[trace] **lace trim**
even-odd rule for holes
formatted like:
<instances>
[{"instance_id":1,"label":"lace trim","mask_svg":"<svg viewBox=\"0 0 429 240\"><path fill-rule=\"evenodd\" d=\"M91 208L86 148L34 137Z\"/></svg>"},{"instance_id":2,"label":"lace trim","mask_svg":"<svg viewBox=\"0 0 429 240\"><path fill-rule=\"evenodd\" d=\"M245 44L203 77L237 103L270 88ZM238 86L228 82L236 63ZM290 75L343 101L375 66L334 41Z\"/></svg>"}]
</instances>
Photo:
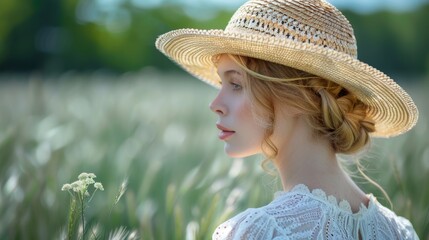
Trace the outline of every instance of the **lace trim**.
<instances>
[{"instance_id":1,"label":"lace trim","mask_svg":"<svg viewBox=\"0 0 429 240\"><path fill-rule=\"evenodd\" d=\"M361 203L360 207L358 212L354 213L352 211L350 203L346 200L342 200L338 202L337 198L331 195L327 196L325 192L321 189L317 189L311 190L304 184L299 184L295 186L288 192L283 191L279 191L275 193L275 199L285 195L293 193L297 193L304 194L319 200L327 204L332 205L352 215L359 216L372 209L374 204L376 203L376 198L371 194L367 195L369 199L368 207Z\"/></svg>"}]
</instances>

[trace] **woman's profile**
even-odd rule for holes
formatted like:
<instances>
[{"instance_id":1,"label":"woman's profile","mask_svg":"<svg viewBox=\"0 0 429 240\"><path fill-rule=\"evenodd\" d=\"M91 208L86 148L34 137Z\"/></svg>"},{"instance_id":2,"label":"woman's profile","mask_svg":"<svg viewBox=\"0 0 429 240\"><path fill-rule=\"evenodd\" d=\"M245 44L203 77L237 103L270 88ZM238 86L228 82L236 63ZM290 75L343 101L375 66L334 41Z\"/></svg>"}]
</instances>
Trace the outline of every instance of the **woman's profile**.
<instances>
[{"instance_id":1,"label":"woman's profile","mask_svg":"<svg viewBox=\"0 0 429 240\"><path fill-rule=\"evenodd\" d=\"M166 33L157 39L156 45L159 50L194 76L218 88L218 94L209 107L218 117L219 139L225 142L225 152L231 157L245 157L261 153L275 166L283 186L282 192L277 193L272 202L260 208L250 208L220 225L213 234L213 239L418 239L411 223L380 204L372 194L363 192L353 181L340 164L337 154L358 154L366 149L372 137L391 137L407 132L417 123L418 111L410 96L390 78L383 73L357 59L357 48L353 30L347 19L333 6L323 0L249 0L237 10L224 30L179 29Z\"/></svg>"}]
</instances>

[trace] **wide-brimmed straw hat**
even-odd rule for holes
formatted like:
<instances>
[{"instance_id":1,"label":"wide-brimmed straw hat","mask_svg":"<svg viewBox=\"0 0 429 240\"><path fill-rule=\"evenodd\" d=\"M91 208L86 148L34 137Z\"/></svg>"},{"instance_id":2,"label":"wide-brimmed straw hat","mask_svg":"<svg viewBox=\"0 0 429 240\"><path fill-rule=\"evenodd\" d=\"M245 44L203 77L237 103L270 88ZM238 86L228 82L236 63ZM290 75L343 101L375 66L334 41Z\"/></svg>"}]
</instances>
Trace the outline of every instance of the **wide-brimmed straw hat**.
<instances>
[{"instance_id":1,"label":"wide-brimmed straw hat","mask_svg":"<svg viewBox=\"0 0 429 240\"><path fill-rule=\"evenodd\" d=\"M337 83L356 95L360 100L369 106L369 114L376 123L376 130L371 136L386 137L398 135L407 131L415 125L418 117L418 110L409 95L390 78L380 71L362 62L357 59L357 47L353 29L348 21L338 9L323 0L250 0L240 7L232 17L224 30L213 30L181 29L172 31L162 35L156 40L156 46L159 50L194 76L218 88L220 79L212 59L216 55L226 53L251 57L265 60L281 64L307 72Z\"/></svg>"}]
</instances>

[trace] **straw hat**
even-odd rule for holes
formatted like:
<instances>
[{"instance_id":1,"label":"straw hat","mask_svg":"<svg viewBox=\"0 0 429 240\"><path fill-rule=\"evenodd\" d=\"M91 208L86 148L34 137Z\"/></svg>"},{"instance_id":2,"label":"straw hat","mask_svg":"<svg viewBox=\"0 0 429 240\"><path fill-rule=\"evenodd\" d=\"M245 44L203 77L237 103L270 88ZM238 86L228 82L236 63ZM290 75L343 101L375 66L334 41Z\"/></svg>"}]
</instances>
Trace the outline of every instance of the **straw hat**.
<instances>
[{"instance_id":1,"label":"straw hat","mask_svg":"<svg viewBox=\"0 0 429 240\"><path fill-rule=\"evenodd\" d=\"M333 6L323 0L250 0L240 7L232 17L224 30L211 30L181 29L172 31L162 35L156 40L156 46L159 50L194 76L214 86L219 88L219 78L217 70L212 61L214 55L225 53L241 55L265 60L296 68L335 82L352 92L363 102L369 106L369 113L376 123L376 131L371 136L386 137L398 135L407 131L415 125L418 117L418 110L409 95L390 78L378 70L362 62L357 59L357 48L353 30L347 19Z\"/></svg>"}]
</instances>

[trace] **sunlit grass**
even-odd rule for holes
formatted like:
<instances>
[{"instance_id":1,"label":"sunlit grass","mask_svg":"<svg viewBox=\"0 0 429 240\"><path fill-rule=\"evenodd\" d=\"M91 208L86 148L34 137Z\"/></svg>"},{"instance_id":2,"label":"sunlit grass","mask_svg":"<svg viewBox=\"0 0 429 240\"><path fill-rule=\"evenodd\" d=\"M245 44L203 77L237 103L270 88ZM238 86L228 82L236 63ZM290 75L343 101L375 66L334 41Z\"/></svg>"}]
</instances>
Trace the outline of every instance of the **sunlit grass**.
<instances>
[{"instance_id":1,"label":"sunlit grass","mask_svg":"<svg viewBox=\"0 0 429 240\"><path fill-rule=\"evenodd\" d=\"M67 227L69 196L61 191L62 184L73 179L81 172L94 172L106 191L95 196L85 216L89 225L106 237L111 230L118 229L119 233L136 229L141 239L210 239L212 232L217 225L232 215L248 207L257 207L269 202L279 186L277 179L263 172L260 166L261 157L234 160L224 156L222 143L216 137L217 131L214 126L217 117L208 110L209 101L215 96L216 91L202 83L183 76L167 75L146 72L115 77L98 73L84 75L69 73L55 79L41 79L37 76L25 77L3 76L0 89L0 217L0 239L58 239ZM407 135L387 140L375 140L373 149L365 162L368 174L384 187L392 199L395 211L411 220L422 239L429 239L429 172L428 107L425 98L425 88L410 88L420 108L421 116L418 126ZM128 179L127 189L120 200L114 203L124 179ZM374 192L381 202L387 203L380 192L371 185L363 184L366 189Z\"/></svg>"}]
</instances>

